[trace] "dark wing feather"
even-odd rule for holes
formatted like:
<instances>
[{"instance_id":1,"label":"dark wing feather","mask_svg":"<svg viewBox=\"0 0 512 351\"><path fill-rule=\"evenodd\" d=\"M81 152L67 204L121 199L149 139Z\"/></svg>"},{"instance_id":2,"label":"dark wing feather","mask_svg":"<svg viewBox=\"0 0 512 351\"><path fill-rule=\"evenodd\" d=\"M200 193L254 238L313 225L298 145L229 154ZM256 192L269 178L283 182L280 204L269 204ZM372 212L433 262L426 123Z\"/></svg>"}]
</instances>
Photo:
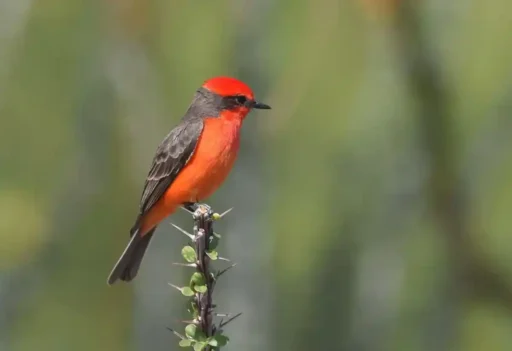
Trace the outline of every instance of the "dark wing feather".
<instances>
[{"instance_id":1,"label":"dark wing feather","mask_svg":"<svg viewBox=\"0 0 512 351\"><path fill-rule=\"evenodd\" d=\"M203 121L199 118L184 120L169 133L157 149L154 159L146 180L140 203L140 211L139 218L143 216L162 196L174 180L180 171L188 162L193 154L202 131L203 127Z\"/></svg>"}]
</instances>

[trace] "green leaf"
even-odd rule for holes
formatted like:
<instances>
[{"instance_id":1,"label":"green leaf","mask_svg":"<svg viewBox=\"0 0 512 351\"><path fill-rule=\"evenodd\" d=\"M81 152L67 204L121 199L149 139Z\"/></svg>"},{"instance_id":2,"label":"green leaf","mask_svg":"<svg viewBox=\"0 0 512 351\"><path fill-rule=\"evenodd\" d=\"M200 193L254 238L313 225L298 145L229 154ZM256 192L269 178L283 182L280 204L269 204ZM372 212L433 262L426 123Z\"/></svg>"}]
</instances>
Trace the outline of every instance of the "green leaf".
<instances>
[{"instance_id":1,"label":"green leaf","mask_svg":"<svg viewBox=\"0 0 512 351\"><path fill-rule=\"evenodd\" d=\"M195 294L193 290L189 287L185 287L181 288L181 293L185 296L193 296Z\"/></svg>"},{"instance_id":2,"label":"green leaf","mask_svg":"<svg viewBox=\"0 0 512 351\"><path fill-rule=\"evenodd\" d=\"M194 324L188 324L185 328L185 332L186 336L192 339L194 339L197 331L197 326Z\"/></svg>"},{"instance_id":3,"label":"green leaf","mask_svg":"<svg viewBox=\"0 0 512 351\"><path fill-rule=\"evenodd\" d=\"M206 253L212 260L216 260L218 259L218 255L217 251L213 250L211 251Z\"/></svg>"},{"instance_id":4,"label":"green leaf","mask_svg":"<svg viewBox=\"0 0 512 351\"><path fill-rule=\"evenodd\" d=\"M216 346L222 347L226 345L229 341L229 338L226 336L222 334L216 334L213 336L214 340L216 340L218 345Z\"/></svg>"},{"instance_id":5,"label":"green leaf","mask_svg":"<svg viewBox=\"0 0 512 351\"><path fill-rule=\"evenodd\" d=\"M215 236L211 236L209 240L209 249L212 250L216 249L219 243L219 238L218 238Z\"/></svg>"},{"instance_id":6,"label":"green leaf","mask_svg":"<svg viewBox=\"0 0 512 351\"><path fill-rule=\"evenodd\" d=\"M191 298L189 301L187 310L189 313L193 313L198 311L198 309L197 305L195 301L195 298Z\"/></svg>"},{"instance_id":7,"label":"green leaf","mask_svg":"<svg viewBox=\"0 0 512 351\"><path fill-rule=\"evenodd\" d=\"M206 280L204 275L202 273L196 272L191 276L191 280L190 281L192 286L197 285L204 285L206 284Z\"/></svg>"},{"instance_id":8,"label":"green leaf","mask_svg":"<svg viewBox=\"0 0 512 351\"><path fill-rule=\"evenodd\" d=\"M195 250L190 246L184 246L182 250L182 255L187 262L191 263L195 262L197 258Z\"/></svg>"},{"instance_id":9,"label":"green leaf","mask_svg":"<svg viewBox=\"0 0 512 351\"><path fill-rule=\"evenodd\" d=\"M192 346L192 340L185 339L181 339L183 340L180 340L179 345L181 347L188 347Z\"/></svg>"},{"instance_id":10,"label":"green leaf","mask_svg":"<svg viewBox=\"0 0 512 351\"><path fill-rule=\"evenodd\" d=\"M213 338L209 338L207 341L209 345L214 346L212 347L216 347L218 346L218 342L217 340Z\"/></svg>"},{"instance_id":11,"label":"green leaf","mask_svg":"<svg viewBox=\"0 0 512 351\"><path fill-rule=\"evenodd\" d=\"M199 313L198 307L195 301L195 298L191 298L193 299L190 299L187 311L192 315L193 319L195 319L198 317Z\"/></svg>"},{"instance_id":12,"label":"green leaf","mask_svg":"<svg viewBox=\"0 0 512 351\"><path fill-rule=\"evenodd\" d=\"M207 290L207 286L205 285L195 285L194 288L195 291L201 293L205 293Z\"/></svg>"},{"instance_id":13,"label":"green leaf","mask_svg":"<svg viewBox=\"0 0 512 351\"><path fill-rule=\"evenodd\" d=\"M194 351L201 351L205 348L207 344L203 342L196 342L194 345Z\"/></svg>"},{"instance_id":14,"label":"green leaf","mask_svg":"<svg viewBox=\"0 0 512 351\"><path fill-rule=\"evenodd\" d=\"M198 330L196 331L195 340L196 340L200 342L205 342L206 344L207 339L206 335L202 330Z\"/></svg>"}]
</instances>

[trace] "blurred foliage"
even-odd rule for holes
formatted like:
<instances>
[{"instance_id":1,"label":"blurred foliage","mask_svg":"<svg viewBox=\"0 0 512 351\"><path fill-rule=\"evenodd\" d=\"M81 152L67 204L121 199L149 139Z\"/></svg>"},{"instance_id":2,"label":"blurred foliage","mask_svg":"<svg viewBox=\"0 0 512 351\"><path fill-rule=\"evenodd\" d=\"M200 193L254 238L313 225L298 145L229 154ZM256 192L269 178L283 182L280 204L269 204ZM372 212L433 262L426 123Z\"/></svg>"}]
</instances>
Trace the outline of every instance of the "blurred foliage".
<instances>
[{"instance_id":1,"label":"blurred foliage","mask_svg":"<svg viewBox=\"0 0 512 351\"><path fill-rule=\"evenodd\" d=\"M512 41L512 4L505 0L450 2L438 0L269 1L132 1L6 0L0 3L0 232L0 350L179 349L167 328L184 313L166 283L181 273L170 265L179 255L184 239L163 224L135 283L108 288L105 279L126 242L136 211L143 179L155 147L187 108L194 90L209 76L234 75L247 81L260 99L273 107L270 113L253 112L245 122L240 160L226 184L209 202L217 212L234 205L235 211L221 228L223 252L241 264L218 290L219 304L245 313L231 327L228 349L259 350L465 350L508 350L512 342L512 218L508 214L512 205Z\"/></svg>"},{"instance_id":2,"label":"blurred foliage","mask_svg":"<svg viewBox=\"0 0 512 351\"><path fill-rule=\"evenodd\" d=\"M3 240L4 244L1 248L0 261L0 269L5 270L12 269L32 259L39 252L33 252L41 249L44 245L47 238L47 223L46 218L48 214L44 213L44 207L38 204L36 199L22 190L10 189L1 193L0 200L0 210L3 215L4 220L0 223L0 232L4 233ZM12 234L14 228L16 235Z\"/></svg>"}]
</instances>

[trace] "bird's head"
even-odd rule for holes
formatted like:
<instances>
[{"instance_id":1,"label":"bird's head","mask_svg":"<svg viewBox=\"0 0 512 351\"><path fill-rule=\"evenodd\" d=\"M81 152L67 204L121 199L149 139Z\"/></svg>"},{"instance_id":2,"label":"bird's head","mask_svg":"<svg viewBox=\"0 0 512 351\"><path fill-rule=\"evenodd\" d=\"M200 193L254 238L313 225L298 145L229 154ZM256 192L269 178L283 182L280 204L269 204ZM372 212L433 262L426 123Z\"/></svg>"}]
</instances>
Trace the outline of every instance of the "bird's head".
<instances>
[{"instance_id":1,"label":"bird's head","mask_svg":"<svg viewBox=\"0 0 512 351\"><path fill-rule=\"evenodd\" d=\"M253 109L270 109L270 106L256 101L253 93L250 87L241 81L234 78L221 76L212 78L204 82L197 92L187 114L196 117L223 117L229 119L238 119L243 120L248 113Z\"/></svg>"}]
</instances>

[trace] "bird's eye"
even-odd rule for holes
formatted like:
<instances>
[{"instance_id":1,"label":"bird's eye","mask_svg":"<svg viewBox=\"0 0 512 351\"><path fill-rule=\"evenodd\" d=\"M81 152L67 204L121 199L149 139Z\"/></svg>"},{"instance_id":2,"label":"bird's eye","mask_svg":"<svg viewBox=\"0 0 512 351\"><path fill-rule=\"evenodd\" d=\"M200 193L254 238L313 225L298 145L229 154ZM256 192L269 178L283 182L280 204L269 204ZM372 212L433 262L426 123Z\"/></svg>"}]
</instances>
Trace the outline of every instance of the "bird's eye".
<instances>
[{"instance_id":1,"label":"bird's eye","mask_svg":"<svg viewBox=\"0 0 512 351\"><path fill-rule=\"evenodd\" d=\"M240 95L235 97L235 101L238 103L236 104L243 105L247 102L247 98L244 96Z\"/></svg>"}]
</instances>

